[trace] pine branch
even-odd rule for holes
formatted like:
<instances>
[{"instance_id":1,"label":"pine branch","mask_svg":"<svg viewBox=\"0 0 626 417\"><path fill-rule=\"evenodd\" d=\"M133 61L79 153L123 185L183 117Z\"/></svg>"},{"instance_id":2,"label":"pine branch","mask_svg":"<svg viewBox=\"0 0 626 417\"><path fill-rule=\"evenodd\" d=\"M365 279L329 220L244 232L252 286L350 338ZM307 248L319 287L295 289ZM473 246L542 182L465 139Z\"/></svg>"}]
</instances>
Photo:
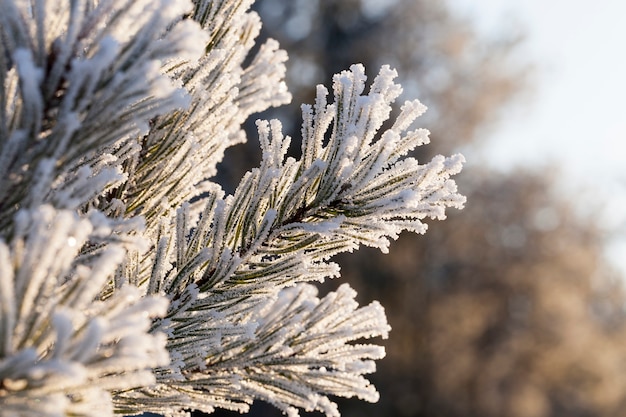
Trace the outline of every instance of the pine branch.
<instances>
[{"instance_id":1,"label":"pine branch","mask_svg":"<svg viewBox=\"0 0 626 417\"><path fill-rule=\"evenodd\" d=\"M245 139L241 125L251 114L290 100L284 82L286 53L271 39L252 57L248 57L260 29L260 17L248 10L253 0L78 0L69 2L0 0L0 391L0 415L44 416L129 414L151 411L181 417L187 408L210 411L217 407L245 411L254 399L266 400L292 416L301 408L339 416L329 396L354 396L375 402L378 394L363 376L375 370L373 361L385 355L381 347L356 343L363 339L387 335L389 328L379 303L358 308L353 290L346 286L320 299L308 283L340 275L332 256L366 245L385 250L402 231L426 232L425 218L444 219L447 207L461 207L464 201L451 177L460 171L463 157L437 157L423 166L406 154L429 139L425 130L408 130L425 108L417 101L407 102L390 128L383 128L402 89L394 82L395 72L384 66L366 93L364 67L357 65L333 78L334 103L328 104L326 88L319 86L315 106L303 106L302 158L286 158L290 139L283 136L279 121L257 122L263 156L261 165L244 175L234 194L226 197L219 186L209 182L226 148Z\"/></svg>"},{"instance_id":2,"label":"pine branch","mask_svg":"<svg viewBox=\"0 0 626 417\"><path fill-rule=\"evenodd\" d=\"M309 411L318 410L329 416L339 416L336 405L327 396L357 397L372 402L378 401L378 393L363 376L376 370L373 360L384 358L384 349L378 346L349 343L360 339L382 336L386 339L389 329L382 307L375 302L368 306L359 308L355 300L356 292L345 285L322 299L316 297L317 290L313 286L304 284L281 292L276 300L267 304L259 311L253 329L247 333L222 333L220 343L212 343L209 349L199 349L206 360L186 369L175 379L168 376L156 389L133 391L117 397L119 401L124 401L126 411L132 410L132 404L142 404L144 396L166 396L171 411L191 405L208 413L219 407L245 412L254 399L260 399L273 404L291 416L298 416L297 407ZM193 338L194 331L188 327L184 333ZM161 405L156 411L163 413L168 409ZM202 341L209 335L200 332Z\"/></svg>"},{"instance_id":3,"label":"pine branch","mask_svg":"<svg viewBox=\"0 0 626 417\"><path fill-rule=\"evenodd\" d=\"M76 204L83 203L124 179L119 165L135 153L138 148L127 145L148 129L147 123L157 115L170 112L188 104L183 92L160 72L161 61L192 59L201 52L197 45L186 40L192 37L203 39L202 31L189 21L180 21L180 15L192 7L184 1L143 1L114 0L95 3L85 0L60 4L41 0L31 7L29 2L3 1L0 5L0 34L3 40L2 61L0 66L1 102L6 104L1 108L0 145L0 231L7 231L16 208L34 206L47 202L59 207L77 209ZM86 195L78 191L90 190Z\"/></svg>"},{"instance_id":4,"label":"pine branch","mask_svg":"<svg viewBox=\"0 0 626 417\"><path fill-rule=\"evenodd\" d=\"M289 141L280 134L280 123L258 123L264 157L261 166L245 175L234 195L224 199L214 194L202 215L202 220L193 231L189 230L191 246L183 239L177 240L179 255L176 265L185 265L195 259L202 248L211 248L204 255L202 277L195 271L183 277L174 268L161 286L170 294L181 292L192 281L203 291L216 296L207 305L220 298L234 302L269 287L282 287L303 281L320 280L335 274L335 269L324 261L340 252L351 251L363 244L387 250L390 238L396 238L402 230L425 233L424 218L443 219L446 207L461 207L464 201L450 177L459 171L463 159L460 155L450 158L437 157L427 165L419 165L414 158L402 158L408 151L428 140L424 130L406 132L407 127L425 109L417 102L407 102L393 127L374 140L376 132L389 115L391 102L399 95L399 86L391 82L395 73L384 67L367 95L361 95L365 80L362 67L354 66L351 72L343 73L335 78L335 104L328 106L321 88L316 107L319 112L315 115L305 106L303 160L284 159ZM336 119L328 143L321 144L333 114Z\"/></svg>"},{"instance_id":5,"label":"pine branch","mask_svg":"<svg viewBox=\"0 0 626 417\"><path fill-rule=\"evenodd\" d=\"M165 315L167 300L159 296L144 297L137 288L126 287L107 299L102 299L100 295L126 254L122 245L110 243L89 257L80 254L80 248L89 241L100 240L112 230L96 218L92 222L69 211L57 211L48 205L33 211L21 210L15 221L15 235L9 244L0 241L0 393L1 415L29 416L90 415L94 409L104 416L113 416L111 392L151 385L156 381L151 369L169 363L164 334L148 334L152 317Z\"/></svg>"},{"instance_id":6,"label":"pine branch","mask_svg":"<svg viewBox=\"0 0 626 417\"><path fill-rule=\"evenodd\" d=\"M364 395L365 379L341 371L343 367L332 365L339 372L327 374L332 381L346 379L329 391L314 391L312 381L296 383L309 373L318 376L322 362L310 362L304 351L286 355L302 374L298 377L283 368L274 380L266 378L272 371L262 366L284 364L284 355L273 351L274 335L262 325L264 311L282 311L271 301L281 289L303 282L338 276L338 267L328 260L335 254L353 250L363 243L386 251L389 238L396 238L403 229L423 233L426 229L423 218L444 219L446 207L461 207L464 201L450 177L459 171L463 157L437 158L424 166L405 156L414 147L427 142L426 130L406 131L410 124L425 108L418 102L407 102L392 127L378 136L377 131L390 114L390 105L400 92L399 86L393 83L394 72L384 66L367 95L363 95L365 79L362 66L355 66L335 78L335 104L326 104L324 89L320 87L314 115L305 105L303 159L285 158L290 138L282 137L278 121L258 123L263 155L261 166L246 174L234 194L225 198L220 190L213 191L197 223L191 216L188 205L178 210L176 238L163 238L163 254L171 254L175 261L152 276L151 287L163 289L173 300L166 318L155 327L168 333L168 348L180 361L161 375L158 391L169 398L172 404L192 402L196 408L209 411L215 406L241 410L250 399L262 398L293 414L296 407L315 409L336 415L322 393L345 396L362 395L373 401L373 394ZM245 366L248 356L258 346L266 346L265 353ZM274 317L274 323L289 323L290 309ZM382 319L369 336L385 334L386 322ZM240 388L235 397L215 387L230 387L234 384ZM362 352L361 348L353 348L335 334L342 349ZM337 314L343 314L346 306L336 305ZM324 138L334 119L329 139ZM351 313L343 318L353 324Z\"/></svg>"},{"instance_id":7,"label":"pine branch","mask_svg":"<svg viewBox=\"0 0 626 417\"><path fill-rule=\"evenodd\" d=\"M248 66L244 67L244 61L253 47L261 25L258 15L247 11L252 1L197 1L194 17L204 28L208 36L206 53L200 60L181 63L164 68L188 91L192 104L185 110L165 115L154 120L151 129L143 140L142 149L136 161L126 169L132 179L124 185L120 198L127 203L127 215L144 215L149 231L156 229L163 215L169 215L173 220L176 208L207 190L207 180L215 175L217 165L223 157L225 149L246 139L241 125L253 113L289 102L291 98L284 84L286 53L278 48L278 44L273 39L264 44Z\"/></svg>"}]
</instances>

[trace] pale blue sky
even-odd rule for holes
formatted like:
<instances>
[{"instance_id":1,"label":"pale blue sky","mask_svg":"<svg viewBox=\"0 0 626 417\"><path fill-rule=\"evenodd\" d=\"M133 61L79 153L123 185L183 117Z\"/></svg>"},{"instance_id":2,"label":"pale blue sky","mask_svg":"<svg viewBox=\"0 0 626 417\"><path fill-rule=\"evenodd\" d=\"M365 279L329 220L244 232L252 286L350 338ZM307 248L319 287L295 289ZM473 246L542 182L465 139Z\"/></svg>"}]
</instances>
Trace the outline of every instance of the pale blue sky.
<instances>
[{"instance_id":1,"label":"pale blue sky","mask_svg":"<svg viewBox=\"0 0 626 417\"><path fill-rule=\"evenodd\" d=\"M581 208L597 210L597 216L610 230L620 230L626 241L626 114L626 0L448 0L452 4L477 21L482 30L496 32L500 28L519 23L525 30L527 37L524 51L537 66L536 88L531 99L522 102L509 112L498 127L491 134L481 154L472 154L470 159L478 163L489 163L503 170L513 166L556 166L561 172L561 183L570 195L580 201ZM621 261L626 273L626 242L612 246L612 259Z\"/></svg>"}]
</instances>

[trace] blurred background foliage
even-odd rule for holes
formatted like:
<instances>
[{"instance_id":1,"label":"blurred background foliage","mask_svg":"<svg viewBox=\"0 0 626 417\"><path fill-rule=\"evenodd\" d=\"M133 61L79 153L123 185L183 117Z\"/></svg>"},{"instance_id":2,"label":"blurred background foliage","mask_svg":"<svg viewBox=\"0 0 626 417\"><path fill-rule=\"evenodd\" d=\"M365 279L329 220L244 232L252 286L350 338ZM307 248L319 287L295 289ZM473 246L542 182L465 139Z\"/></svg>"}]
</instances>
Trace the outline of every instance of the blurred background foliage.
<instances>
[{"instance_id":1,"label":"blurred background foliage","mask_svg":"<svg viewBox=\"0 0 626 417\"><path fill-rule=\"evenodd\" d=\"M623 281L604 258L605 231L590 217L582 217L575 203L554 192L555 172L518 171L506 174L470 166L457 178L468 201L465 210L451 213L445 222L433 222L426 236L404 235L392 245L388 256L366 248L338 259L342 267L342 282L349 282L358 292L362 304L377 298L385 307L393 330L385 344L387 355L371 378L382 396L376 405L353 399L339 400L342 416L419 417L581 417L626 415L626 326ZM430 108L419 124L431 130L432 143L418 150L416 156L424 160L437 153L450 154L477 143L506 112L507 105L532 91L532 65L515 54L523 36L519 27L490 39L448 8L443 0L257 0L255 7L265 24L262 36L276 38L289 53L288 85L294 96L293 105L264 113L261 118L279 118L295 142L299 137L299 103L312 103L316 84L330 85L332 75L355 62L364 63L371 78L383 63L396 68L407 99L417 97ZM232 188L244 171L257 164L260 155L252 122L247 145L232 148L223 162L219 181ZM254 404L251 416L279 416L280 412L264 404ZM219 410L213 416L238 415ZM323 286L337 287L332 280Z\"/></svg>"}]
</instances>

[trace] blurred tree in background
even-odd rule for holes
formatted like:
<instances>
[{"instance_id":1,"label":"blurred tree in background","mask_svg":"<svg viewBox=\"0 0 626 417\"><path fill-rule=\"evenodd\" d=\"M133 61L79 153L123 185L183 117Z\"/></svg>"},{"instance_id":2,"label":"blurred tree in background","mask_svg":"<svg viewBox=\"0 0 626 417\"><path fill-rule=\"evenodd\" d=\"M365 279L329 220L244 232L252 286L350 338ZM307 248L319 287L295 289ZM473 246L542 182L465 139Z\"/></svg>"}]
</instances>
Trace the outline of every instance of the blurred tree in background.
<instances>
[{"instance_id":1,"label":"blurred tree in background","mask_svg":"<svg viewBox=\"0 0 626 417\"><path fill-rule=\"evenodd\" d=\"M362 302L378 298L386 308L393 331L387 346L387 355L371 379L382 394L379 403L371 405L349 400L339 401L343 416L438 417L574 417L626 415L626 323L623 310L625 299L621 283L602 255L603 233L592 219L581 219L575 212L573 203L554 196L551 175L519 171L509 175L467 168L460 188L468 197L467 208L429 230L429 240L403 234L387 256L367 248L339 260L345 277L358 291ZM528 88L529 65L512 66L520 36L518 32L503 33L496 39L488 38L446 7L446 3L426 0L258 0L255 7L263 17L265 36L276 38L290 54L288 81L295 102L313 102L312 84L327 83L331 75L357 61L372 69L386 62L397 68L407 97L417 97L429 107L426 123L435 139L428 152L446 153L477 141L491 127L512 99ZM226 174L239 179L237 168L246 169L256 157L257 144L250 144L249 161L229 159L225 162ZM280 415L276 410L259 405L252 409L260 416ZM298 139L299 126L285 126L285 130ZM294 115L279 116L275 113L263 116L298 121Z\"/></svg>"},{"instance_id":2,"label":"blurred tree in background","mask_svg":"<svg viewBox=\"0 0 626 417\"><path fill-rule=\"evenodd\" d=\"M426 118L436 142L441 146L458 148L459 144L473 140L476 130L493 121L500 107L522 86L527 68L515 69L507 64L521 36L516 32L506 33L496 39L489 39L477 33L470 22L455 15L442 1L410 0L296 0L287 2L282 0L260 0L255 6L263 18L267 36L278 39L281 45L288 50L291 62L287 79L295 101L311 102L314 97L314 84L329 82L332 74L350 66L353 62L361 62L368 68L377 68L386 63L397 69L407 97L417 97L429 107Z\"/></svg>"}]
</instances>

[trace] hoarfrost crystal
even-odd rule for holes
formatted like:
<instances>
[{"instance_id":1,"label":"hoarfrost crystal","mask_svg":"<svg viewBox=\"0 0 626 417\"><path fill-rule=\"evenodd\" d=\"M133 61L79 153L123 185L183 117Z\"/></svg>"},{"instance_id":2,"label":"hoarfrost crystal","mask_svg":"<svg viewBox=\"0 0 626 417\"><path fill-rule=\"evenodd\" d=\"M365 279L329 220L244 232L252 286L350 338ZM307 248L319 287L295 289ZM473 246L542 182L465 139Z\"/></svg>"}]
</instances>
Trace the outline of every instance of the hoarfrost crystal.
<instances>
[{"instance_id":1,"label":"hoarfrost crystal","mask_svg":"<svg viewBox=\"0 0 626 417\"><path fill-rule=\"evenodd\" d=\"M438 157L423 165L407 154L417 146L428 143L428 131L408 129L425 108L419 101L406 101L394 122L383 128L401 91L392 69L384 66L366 91L365 69L358 64L334 77L332 102L326 89L319 85L314 105L302 106L302 157L286 157L290 143L277 120L257 122L262 154L261 166L249 171L229 197L211 180L226 148L246 139L241 125L252 114L290 101L284 81L286 54L270 39L248 60L260 28L260 17L248 10L252 2L237 0L78 0L73 2L0 0L0 416L47 416L137 414L148 411L170 416L184 415L189 408L210 412L218 407L245 412L254 400L268 401L289 415L298 415L298 409L318 410L331 417L340 415L332 396L353 397L375 402L379 395L366 378L385 349L361 340L389 335L383 308L376 302L360 308L347 284L320 298L311 282L339 276L339 268L330 258L367 244L385 252L402 231L426 232L425 218L444 219L446 207L461 207L464 201L451 177L462 169L463 156Z\"/></svg>"}]
</instances>

